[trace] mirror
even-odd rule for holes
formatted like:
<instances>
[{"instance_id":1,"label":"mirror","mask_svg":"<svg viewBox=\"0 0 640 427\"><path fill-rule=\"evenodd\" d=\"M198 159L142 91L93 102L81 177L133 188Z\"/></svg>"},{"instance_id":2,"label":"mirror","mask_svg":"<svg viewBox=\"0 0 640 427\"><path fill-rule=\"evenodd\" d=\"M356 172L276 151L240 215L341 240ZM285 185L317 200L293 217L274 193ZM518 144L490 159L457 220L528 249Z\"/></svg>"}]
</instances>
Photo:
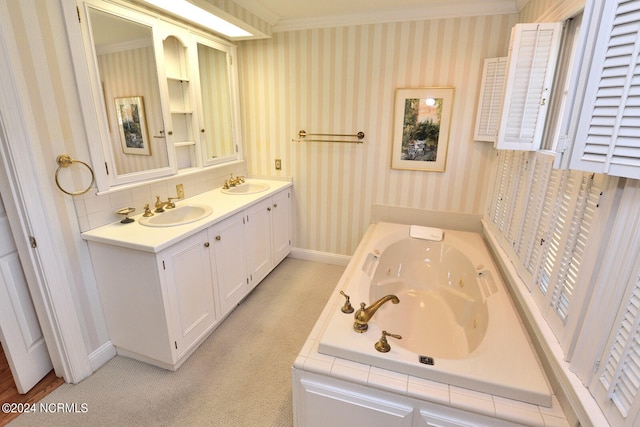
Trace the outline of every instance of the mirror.
<instances>
[{"instance_id":1,"label":"mirror","mask_svg":"<svg viewBox=\"0 0 640 427\"><path fill-rule=\"evenodd\" d=\"M232 128L231 101L227 52L216 48L199 41L197 45L197 52L199 71L201 106L201 141L205 163L209 164L223 161L227 158L235 155Z\"/></svg>"},{"instance_id":2,"label":"mirror","mask_svg":"<svg viewBox=\"0 0 640 427\"><path fill-rule=\"evenodd\" d=\"M109 130L109 153L105 153L105 158L111 156L113 172L117 177L170 167L165 136L158 77L154 48L152 27L147 26L98 9L89 8L89 19Z\"/></svg>"}]
</instances>

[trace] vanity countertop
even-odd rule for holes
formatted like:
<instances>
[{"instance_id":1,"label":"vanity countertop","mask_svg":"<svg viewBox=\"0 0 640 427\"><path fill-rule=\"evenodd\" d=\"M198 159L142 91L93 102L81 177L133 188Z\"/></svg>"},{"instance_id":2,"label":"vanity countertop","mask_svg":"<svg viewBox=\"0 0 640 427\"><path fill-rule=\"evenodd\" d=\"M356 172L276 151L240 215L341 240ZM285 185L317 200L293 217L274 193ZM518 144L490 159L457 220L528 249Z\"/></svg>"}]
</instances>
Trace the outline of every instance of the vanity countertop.
<instances>
[{"instance_id":1,"label":"vanity countertop","mask_svg":"<svg viewBox=\"0 0 640 427\"><path fill-rule=\"evenodd\" d=\"M195 204L211 206L213 210L212 214L200 220L186 224L168 227L151 227L142 225L138 222L142 214L131 217L136 221L126 224L116 222L81 233L84 240L150 252L157 253L183 239L199 232L261 200L265 199L285 188L292 186L290 181L246 179L246 183L264 183L269 185L268 189L259 193L247 194L226 194L219 188L185 199L175 201L176 206Z\"/></svg>"}]
</instances>

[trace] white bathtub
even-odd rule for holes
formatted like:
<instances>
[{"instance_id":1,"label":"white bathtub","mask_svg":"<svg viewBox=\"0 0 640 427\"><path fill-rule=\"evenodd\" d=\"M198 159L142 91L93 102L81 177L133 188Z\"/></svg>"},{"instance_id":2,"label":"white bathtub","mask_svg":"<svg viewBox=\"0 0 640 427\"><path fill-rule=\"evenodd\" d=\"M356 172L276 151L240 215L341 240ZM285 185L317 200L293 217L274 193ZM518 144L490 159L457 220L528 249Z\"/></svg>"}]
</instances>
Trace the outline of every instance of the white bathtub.
<instances>
[{"instance_id":1,"label":"white bathtub","mask_svg":"<svg viewBox=\"0 0 640 427\"><path fill-rule=\"evenodd\" d=\"M443 240L439 242L410 238L408 225L380 223L372 226L356 251L345 274L349 274L342 288L357 311L363 301L368 306L385 295L394 294L401 300L398 304L386 303L373 316L365 333L357 333L353 329L354 314L344 314L337 305L320 339L318 352L414 376L543 406L551 406L552 393L496 268L479 234L445 230ZM402 339L387 338L392 350L384 354L374 349L383 331L400 335Z\"/></svg>"}]
</instances>

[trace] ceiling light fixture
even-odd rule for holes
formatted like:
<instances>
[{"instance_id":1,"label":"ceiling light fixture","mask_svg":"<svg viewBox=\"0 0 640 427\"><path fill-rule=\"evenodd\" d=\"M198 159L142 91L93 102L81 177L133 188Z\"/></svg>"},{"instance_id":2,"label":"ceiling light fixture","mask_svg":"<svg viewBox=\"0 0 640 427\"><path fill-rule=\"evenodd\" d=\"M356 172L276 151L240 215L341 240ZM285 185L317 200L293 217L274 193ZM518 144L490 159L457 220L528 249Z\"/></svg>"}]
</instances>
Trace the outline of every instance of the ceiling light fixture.
<instances>
[{"instance_id":1,"label":"ceiling light fixture","mask_svg":"<svg viewBox=\"0 0 640 427\"><path fill-rule=\"evenodd\" d=\"M145 2L165 10L170 13L205 27L229 37L235 38L240 37L251 37L253 34L219 17L199 6L191 2L184 0L144 0Z\"/></svg>"}]
</instances>

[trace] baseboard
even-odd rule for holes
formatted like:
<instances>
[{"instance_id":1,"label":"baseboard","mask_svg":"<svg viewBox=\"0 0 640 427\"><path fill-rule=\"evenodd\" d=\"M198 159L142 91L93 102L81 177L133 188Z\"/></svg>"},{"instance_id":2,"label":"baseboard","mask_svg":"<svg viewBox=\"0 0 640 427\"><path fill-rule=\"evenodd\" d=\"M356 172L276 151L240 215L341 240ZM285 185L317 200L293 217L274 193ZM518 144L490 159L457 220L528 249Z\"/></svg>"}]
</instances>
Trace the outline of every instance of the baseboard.
<instances>
[{"instance_id":1,"label":"baseboard","mask_svg":"<svg viewBox=\"0 0 640 427\"><path fill-rule=\"evenodd\" d=\"M94 372L102 366L112 358L116 356L116 350L115 346L110 342L112 341L108 341L88 355L90 367L92 372Z\"/></svg>"},{"instance_id":2,"label":"baseboard","mask_svg":"<svg viewBox=\"0 0 640 427\"><path fill-rule=\"evenodd\" d=\"M292 248L289 256L293 258L298 259L317 262L329 264L336 265L346 266L349 262L351 260L351 256L335 254L305 249L297 248Z\"/></svg>"}]
</instances>

